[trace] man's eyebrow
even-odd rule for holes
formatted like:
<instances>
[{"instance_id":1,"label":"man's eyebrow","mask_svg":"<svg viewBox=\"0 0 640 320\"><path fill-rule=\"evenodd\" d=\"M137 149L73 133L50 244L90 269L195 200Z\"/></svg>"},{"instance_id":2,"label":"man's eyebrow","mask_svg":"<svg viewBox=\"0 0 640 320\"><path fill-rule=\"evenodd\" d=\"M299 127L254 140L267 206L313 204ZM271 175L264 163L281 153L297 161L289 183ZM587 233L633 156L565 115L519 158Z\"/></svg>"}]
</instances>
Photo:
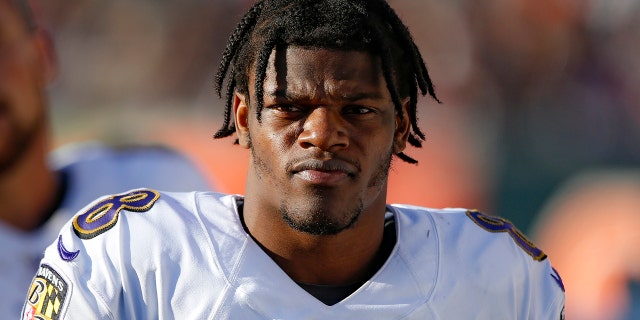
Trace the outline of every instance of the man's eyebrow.
<instances>
[{"instance_id":1,"label":"man's eyebrow","mask_svg":"<svg viewBox=\"0 0 640 320\"><path fill-rule=\"evenodd\" d=\"M265 90L265 93L263 93L267 96L278 98L289 98L290 96L287 91L286 89L280 88L282 89L269 90Z\"/></svg>"},{"instance_id":2,"label":"man's eyebrow","mask_svg":"<svg viewBox=\"0 0 640 320\"><path fill-rule=\"evenodd\" d=\"M347 92L341 95L342 99L350 101L355 101L371 99L380 99L384 97L378 92L365 92L349 93Z\"/></svg>"}]
</instances>

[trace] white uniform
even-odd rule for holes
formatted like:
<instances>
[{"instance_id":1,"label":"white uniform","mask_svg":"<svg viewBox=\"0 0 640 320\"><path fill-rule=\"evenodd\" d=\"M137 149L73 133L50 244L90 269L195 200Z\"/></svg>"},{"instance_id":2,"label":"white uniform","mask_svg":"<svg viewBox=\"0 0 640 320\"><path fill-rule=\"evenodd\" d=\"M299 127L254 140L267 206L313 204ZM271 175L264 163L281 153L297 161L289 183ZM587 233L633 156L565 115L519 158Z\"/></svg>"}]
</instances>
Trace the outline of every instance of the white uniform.
<instances>
[{"instance_id":1,"label":"white uniform","mask_svg":"<svg viewBox=\"0 0 640 320\"><path fill-rule=\"evenodd\" d=\"M462 209L437 210L403 205L388 206L395 218L397 243L382 268L350 296L332 306L325 305L306 292L283 272L243 229L235 202L240 196L203 192L181 193L162 193L151 190L134 190L129 193L101 199L86 207L62 229L60 238L46 250L45 257L28 293L22 319L44 314L49 319L384 319L560 319L565 299L561 281L542 252L532 246L505 221Z\"/></svg>"},{"instance_id":2,"label":"white uniform","mask_svg":"<svg viewBox=\"0 0 640 320\"><path fill-rule=\"evenodd\" d=\"M0 295L0 319L11 314L10 318L16 318L19 314L24 301L26 291L46 247L55 240L62 226L85 205L100 196L122 192L133 188L150 187L173 191L208 190L212 189L203 175L183 156L166 148L152 147L134 147L126 149L114 149L96 143L70 145L54 151L51 156L52 168L59 172L63 172L67 181L67 189L60 205L45 225L35 231L27 233L16 230L0 221L0 281L2 288Z\"/></svg>"}]
</instances>

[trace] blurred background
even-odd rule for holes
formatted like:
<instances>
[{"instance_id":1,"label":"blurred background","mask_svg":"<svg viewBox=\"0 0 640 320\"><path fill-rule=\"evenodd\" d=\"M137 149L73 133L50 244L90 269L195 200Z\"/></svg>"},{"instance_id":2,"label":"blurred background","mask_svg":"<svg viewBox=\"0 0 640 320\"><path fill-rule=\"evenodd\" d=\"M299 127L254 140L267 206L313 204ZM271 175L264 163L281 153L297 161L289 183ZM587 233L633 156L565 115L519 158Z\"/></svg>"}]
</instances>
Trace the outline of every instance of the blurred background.
<instances>
[{"instance_id":1,"label":"blurred background","mask_svg":"<svg viewBox=\"0 0 640 320\"><path fill-rule=\"evenodd\" d=\"M390 202L405 202L434 207L469 207L508 218L548 252L567 285L567 313L571 319L639 319L636 279L640 278L640 242L634 236L640 227L636 206L622 206L623 200L610 196L609 187L579 198L581 176L589 176L588 182L597 186L601 178L616 186L640 183L633 173L640 163L640 0L389 0L409 27L426 61L442 105L425 98L419 104L420 125L428 136L423 149L411 149L406 152L421 162L416 166L395 161L390 178ZM222 123L222 101L214 94L213 79L228 35L251 2L238 0L110 0L72 0L68 1L41 1L42 20L52 33L60 62L60 72L50 89L55 146L72 141L99 139L115 142L164 143L181 150L197 162L223 192L243 193L247 151L233 145L233 139L212 140L212 135ZM640 198L640 192L621 192L631 201ZM571 207L560 204L571 198L582 206ZM595 198L604 204L590 205ZM606 227L617 221L619 228ZM632 214L613 215L618 211Z\"/></svg>"}]
</instances>

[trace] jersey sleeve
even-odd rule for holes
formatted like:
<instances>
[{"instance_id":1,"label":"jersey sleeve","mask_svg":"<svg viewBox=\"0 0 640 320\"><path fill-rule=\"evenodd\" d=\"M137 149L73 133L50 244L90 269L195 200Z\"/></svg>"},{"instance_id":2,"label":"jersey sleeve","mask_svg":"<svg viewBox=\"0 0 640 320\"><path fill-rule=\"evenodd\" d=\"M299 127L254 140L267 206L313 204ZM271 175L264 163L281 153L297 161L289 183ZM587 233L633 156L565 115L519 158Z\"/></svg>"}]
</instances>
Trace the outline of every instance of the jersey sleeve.
<instances>
[{"instance_id":1,"label":"jersey sleeve","mask_svg":"<svg viewBox=\"0 0 640 320\"><path fill-rule=\"evenodd\" d=\"M128 289L126 279L139 277L130 269L130 261L125 261L132 256L127 256L130 245L129 240L134 229L137 234L145 233L144 229L120 220L125 220L126 214L139 215L148 212L159 198L161 193L150 189L136 189L121 194L103 197L85 207L70 221L65 224L55 242L48 247L28 291L20 319L125 319L130 317L124 307L124 294ZM139 302L136 307L145 308Z\"/></svg>"},{"instance_id":2,"label":"jersey sleeve","mask_svg":"<svg viewBox=\"0 0 640 320\"><path fill-rule=\"evenodd\" d=\"M510 276L513 280L514 296L520 296L514 300L518 319L564 319L565 289L559 273L553 268L549 257L509 221L499 217L486 215L474 210L467 210L466 215L481 229L473 232L481 232L486 231L492 234L485 238L495 242L493 256L504 264L512 265Z\"/></svg>"},{"instance_id":3,"label":"jersey sleeve","mask_svg":"<svg viewBox=\"0 0 640 320\"><path fill-rule=\"evenodd\" d=\"M44 256L28 290L20 319L114 319L109 306L102 298L109 295L93 279L94 273L99 273L104 276L114 272L108 271L114 267L108 263L96 260L76 259L80 253L88 250L73 232L69 222L61 232L57 240L46 249Z\"/></svg>"},{"instance_id":4,"label":"jersey sleeve","mask_svg":"<svg viewBox=\"0 0 640 320\"><path fill-rule=\"evenodd\" d=\"M559 273L551 266L550 262L548 262L546 270L552 278L554 280L546 284L541 286L542 287L548 286L552 288L543 289L541 294L546 295L544 294L550 293L553 298L551 302L547 315L545 315L541 318L548 319L554 319L565 320L565 300L566 302L564 283L563 285L562 279Z\"/></svg>"}]
</instances>

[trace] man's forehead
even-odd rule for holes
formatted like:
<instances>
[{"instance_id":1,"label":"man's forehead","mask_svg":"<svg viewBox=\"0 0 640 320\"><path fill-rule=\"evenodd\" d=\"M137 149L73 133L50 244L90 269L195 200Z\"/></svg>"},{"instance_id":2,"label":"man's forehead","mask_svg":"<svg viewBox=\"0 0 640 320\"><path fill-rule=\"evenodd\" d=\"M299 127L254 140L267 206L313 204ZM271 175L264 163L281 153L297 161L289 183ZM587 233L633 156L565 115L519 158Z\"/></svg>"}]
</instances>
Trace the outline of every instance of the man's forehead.
<instances>
[{"instance_id":1,"label":"man's forehead","mask_svg":"<svg viewBox=\"0 0 640 320\"><path fill-rule=\"evenodd\" d=\"M386 96L386 90L379 60L367 52L352 50L339 50L327 48L294 47L272 53L269 60L263 86L267 96L280 97L293 97L298 95L314 94L326 94L343 99L354 100L371 98L376 99Z\"/></svg>"},{"instance_id":2,"label":"man's forehead","mask_svg":"<svg viewBox=\"0 0 640 320\"><path fill-rule=\"evenodd\" d=\"M362 50L349 50L319 47L313 47L297 46L293 45L288 47L274 48L269 58L268 64L268 68L276 68L278 71L284 68L301 67L306 67L320 58L324 65L342 65L346 74L352 69L356 68L365 69L370 69L375 72L380 71L379 57L369 52Z\"/></svg>"}]
</instances>

